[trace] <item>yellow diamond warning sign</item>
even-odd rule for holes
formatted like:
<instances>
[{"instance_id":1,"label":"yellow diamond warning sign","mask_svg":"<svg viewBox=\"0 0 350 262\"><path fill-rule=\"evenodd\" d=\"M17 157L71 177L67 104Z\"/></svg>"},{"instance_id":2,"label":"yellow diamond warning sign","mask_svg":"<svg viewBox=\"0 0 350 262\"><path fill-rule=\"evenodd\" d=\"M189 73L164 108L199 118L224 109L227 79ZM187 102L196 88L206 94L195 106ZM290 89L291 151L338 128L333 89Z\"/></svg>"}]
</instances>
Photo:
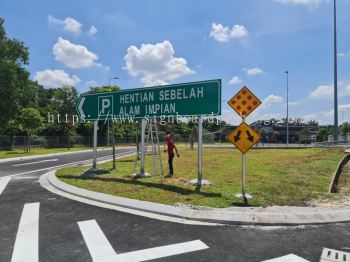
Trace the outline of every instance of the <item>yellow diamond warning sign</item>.
<instances>
[{"instance_id":1,"label":"yellow diamond warning sign","mask_svg":"<svg viewBox=\"0 0 350 262\"><path fill-rule=\"evenodd\" d=\"M258 107L261 103L261 102L247 87L243 87L239 92L228 101L228 103L240 116L244 116L246 117Z\"/></svg>"},{"instance_id":2,"label":"yellow diamond warning sign","mask_svg":"<svg viewBox=\"0 0 350 262\"><path fill-rule=\"evenodd\" d=\"M245 153L252 147L261 140L261 136L257 133L250 127L245 123L243 122L228 136L227 137L228 141L230 142L238 148L243 154Z\"/></svg>"}]
</instances>

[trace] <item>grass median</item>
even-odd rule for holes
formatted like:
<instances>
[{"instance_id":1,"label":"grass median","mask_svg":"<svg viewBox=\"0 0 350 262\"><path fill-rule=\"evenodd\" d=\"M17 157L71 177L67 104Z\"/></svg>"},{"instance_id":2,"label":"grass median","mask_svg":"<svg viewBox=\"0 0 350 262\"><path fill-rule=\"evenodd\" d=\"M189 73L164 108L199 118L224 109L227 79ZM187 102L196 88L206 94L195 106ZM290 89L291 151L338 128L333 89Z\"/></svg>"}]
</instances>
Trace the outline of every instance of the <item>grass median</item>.
<instances>
[{"instance_id":1,"label":"grass median","mask_svg":"<svg viewBox=\"0 0 350 262\"><path fill-rule=\"evenodd\" d=\"M215 207L227 207L240 205L241 201L233 196L241 191L241 155L238 150L230 148L203 148L203 176L213 184L210 188L202 187L200 191L196 191L194 186L186 185L185 182L197 177L197 151L179 147L180 158L175 157L174 162L175 175L171 178L165 178L160 175L139 179L129 177L133 170L135 156L118 160L116 170L111 170L111 161L98 166L107 170L106 174L85 176L81 175L88 167L69 167L58 170L56 174L58 178L67 183L78 187L118 196L172 205L178 203L189 205L195 205ZM264 149L252 150L247 153L246 192L252 195L252 199L249 205L256 206L281 205L304 206L308 200L327 195L328 186L332 175L344 154L342 149L331 149L309 148L307 149ZM152 167L151 156L146 157L146 171L151 173ZM164 168L167 172L167 163L166 154L162 154Z\"/></svg>"}]
</instances>

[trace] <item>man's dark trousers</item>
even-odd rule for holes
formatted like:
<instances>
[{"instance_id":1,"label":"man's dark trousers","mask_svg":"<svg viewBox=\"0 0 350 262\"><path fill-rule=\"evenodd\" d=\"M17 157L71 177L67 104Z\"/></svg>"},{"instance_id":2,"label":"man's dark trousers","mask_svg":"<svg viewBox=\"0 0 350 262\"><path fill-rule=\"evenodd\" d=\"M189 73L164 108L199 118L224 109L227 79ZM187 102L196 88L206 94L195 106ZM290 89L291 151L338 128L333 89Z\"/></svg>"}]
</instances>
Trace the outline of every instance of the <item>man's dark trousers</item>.
<instances>
[{"instance_id":1,"label":"man's dark trousers","mask_svg":"<svg viewBox=\"0 0 350 262\"><path fill-rule=\"evenodd\" d=\"M174 154L169 154L168 157L169 171L172 175L173 173L173 162Z\"/></svg>"}]
</instances>

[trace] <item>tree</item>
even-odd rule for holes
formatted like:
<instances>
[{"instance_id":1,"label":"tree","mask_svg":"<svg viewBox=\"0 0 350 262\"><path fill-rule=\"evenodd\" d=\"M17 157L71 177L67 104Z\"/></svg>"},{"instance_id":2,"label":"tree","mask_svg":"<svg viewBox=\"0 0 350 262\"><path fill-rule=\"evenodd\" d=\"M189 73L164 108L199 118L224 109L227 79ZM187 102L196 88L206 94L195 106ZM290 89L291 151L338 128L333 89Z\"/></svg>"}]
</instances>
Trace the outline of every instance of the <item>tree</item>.
<instances>
[{"instance_id":1,"label":"tree","mask_svg":"<svg viewBox=\"0 0 350 262\"><path fill-rule=\"evenodd\" d=\"M86 93L91 93L108 92L116 91L120 90L120 87L119 86L100 86L96 87L90 87L90 90Z\"/></svg>"},{"instance_id":2,"label":"tree","mask_svg":"<svg viewBox=\"0 0 350 262\"><path fill-rule=\"evenodd\" d=\"M327 140L328 134L329 136L329 130L328 132L327 128L320 128L317 132L317 140L322 142Z\"/></svg>"},{"instance_id":3,"label":"tree","mask_svg":"<svg viewBox=\"0 0 350 262\"><path fill-rule=\"evenodd\" d=\"M8 133L15 134L19 132L19 128L14 125L15 120L23 108L38 108L38 93L39 85L35 82L29 80L29 73L23 66L29 64L29 53L27 47L25 47L23 42L15 39L9 39L6 34L4 26L4 20L0 17L0 97L7 98L0 101L0 120L1 124L0 129L1 133Z\"/></svg>"},{"instance_id":4,"label":"tree","mask_svg":"<svg viewBox=\"0 0 350 262\"><path fill-rule=\"evenodd\" d=\"M345 136L350 133L350 124L349 122L345 122L340 126L341 134L341 135Z\"/></svg>"},{"instance_id":5,"label":"tree","mask_svg":"<svg viewBox=\"0 0 350 262\"><path fill-rule=\"evenodd\" d=\"M311 120L307 121L306 125L310 127L318 127L319 125L319 123L315 120Z\"/></svg>"},{"instance_id":6,"label":"tree","mask_svg":"<svg viewBox=\"0 0 350 262\"><path fill-rule=\"evenodd\" d=\"M29 60L29 55L28 50L23 43L15 39L9 39L6 34L4 26L4 19L0 18L0 97L2 98L0 102L0 118L2 133L7 126L8 122L14 119L19 113L22 100L22 91L26 89L29 81L29 74L27 70L22 67L28 64Z\"/></svg>"},{"instance_id":7,"label":"tree","mask_svg":"<svg viewBox=\"0 0 350 262\"><path fill-rule=\"evenodd\" d=\"M19 121L20 126L26 131L27 135L27 146L26 151L30 153L30 136L34 134L36 132L43 127L44 123L44 120L40 113L37 109L33 108L25 108L23 109L22 109L20 114Z\"/></svg>"},{"instance_id":8,"label":"tree","mask_svg":"<svg viewBox=\"0 0 350 262\"><path fill-rule=\"evenodd\" d=\"M69 149L71 146L71 137L76 134L75 132L77 125L73 121L73 117L76 113L75 108L76 103L78 99L78 92L76 88L72 86L65 85L65 86L58 88L54 89L52 96L51 103L49 107L49 113L55 117L55 122L48 125L47 132L53 135L62 135L66 141L66 145Z\"/></svg>"}]
</instances>

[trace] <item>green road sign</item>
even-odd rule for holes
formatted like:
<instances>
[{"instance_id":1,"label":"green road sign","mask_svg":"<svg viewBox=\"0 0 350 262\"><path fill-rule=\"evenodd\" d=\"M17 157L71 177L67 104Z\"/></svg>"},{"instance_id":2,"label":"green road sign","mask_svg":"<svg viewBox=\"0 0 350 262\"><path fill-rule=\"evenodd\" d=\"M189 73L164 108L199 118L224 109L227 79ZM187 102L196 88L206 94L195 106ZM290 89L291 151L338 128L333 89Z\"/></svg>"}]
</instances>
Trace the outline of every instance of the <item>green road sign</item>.
<instances>
[{"instance_id":1,"label":"green road sign","mask_svg":"<svg viewBox=\"0 0 350 262\"><path fill-rule=\"evenodd\" d=\"M176 116L217 115L221 115L221 80L211 80L207 81L195 82L153 87L133 89L100 93L86 94L82 94L79 98L76 108L78 114L80 118L93 121L98 120L114 119L127 117L138 118L168 116Z\"/></svg>"}]
</instances>

